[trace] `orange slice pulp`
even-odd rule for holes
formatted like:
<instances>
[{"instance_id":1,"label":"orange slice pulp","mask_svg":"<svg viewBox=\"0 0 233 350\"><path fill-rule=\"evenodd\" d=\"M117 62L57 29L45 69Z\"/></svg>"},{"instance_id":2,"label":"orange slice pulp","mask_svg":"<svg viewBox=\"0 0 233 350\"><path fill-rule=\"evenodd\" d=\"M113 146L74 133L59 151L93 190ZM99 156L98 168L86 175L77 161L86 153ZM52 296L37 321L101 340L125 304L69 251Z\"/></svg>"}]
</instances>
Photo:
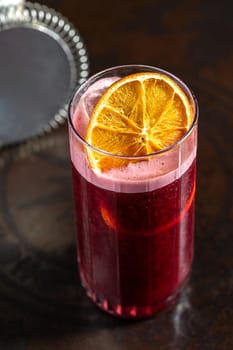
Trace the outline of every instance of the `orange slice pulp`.
<instances>
[{"instance_id":1,"label":"orange slice pulp","mask_svg":"<svg viewBox=\"0 0 233 350\"><path fill-rule=\"evenodd\" d=\"M153 72L148 72L144 73L137 73L121 78L111 85L104 93L93 110L87 129L86 137L86 141L93 146L101 150L120 156L144 156L165 149L178 141L188 130L193 122L194 110L193 106L184 92L178 84L168 76L164 74ZM107 154L97 152L89 149L88 154L90 166L96 170L105 171L115 167L124 166L129 163L129 159L112 157Z\"/></svg>"}]
</instances>

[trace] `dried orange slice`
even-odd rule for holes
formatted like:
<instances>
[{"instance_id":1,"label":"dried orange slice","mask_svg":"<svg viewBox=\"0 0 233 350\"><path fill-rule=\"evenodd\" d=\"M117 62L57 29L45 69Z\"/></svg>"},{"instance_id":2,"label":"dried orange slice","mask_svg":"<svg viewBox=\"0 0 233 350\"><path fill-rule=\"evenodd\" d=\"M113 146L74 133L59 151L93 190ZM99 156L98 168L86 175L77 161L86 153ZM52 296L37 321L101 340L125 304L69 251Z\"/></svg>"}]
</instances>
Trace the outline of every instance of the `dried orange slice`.
<instances>
[{"instance_id":1,"label":"dried orange slice","mask_svg":"<svg viewBox=\"0 0 233 350\"><path fill-rule=\"evenodd\" d=\"M118 80L109 87L104 93L98 102L94 109L89 122L86 135L86 141L93 146L104 151L121 156L141 156L150 154L164 149L178 141L187 131L191 126L193 119L193 107L187 96L176 82L166 75L159 73L148 73L138 73L130 75ZM97 152L89 150L88 155L89 161L92 168L102 171L128 164L129 160L110 157L106 154L101 154Z\"/></svg>"}]
</instances>

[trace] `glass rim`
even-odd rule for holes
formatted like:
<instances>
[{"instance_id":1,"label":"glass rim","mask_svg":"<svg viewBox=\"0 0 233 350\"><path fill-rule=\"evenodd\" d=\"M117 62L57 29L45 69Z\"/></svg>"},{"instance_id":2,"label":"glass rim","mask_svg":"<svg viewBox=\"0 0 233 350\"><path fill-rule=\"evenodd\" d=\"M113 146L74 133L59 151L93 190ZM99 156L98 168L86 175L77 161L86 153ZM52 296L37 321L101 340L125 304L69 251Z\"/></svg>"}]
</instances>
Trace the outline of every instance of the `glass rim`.
<instances>
[{"instance_id":1,"label":"glass rim","mask_svg":"<svg viewBox=\"0 0 233 350\"><path fill-rule=\"evenodd\" d=\"M90 77L81 85L76 89L75 89L68 105L68 123L71 128L72 132L79 141L89 149L92 151L99 153L105 156L116 158L124 159L141 160L156 156L165 154L170 151L174 149L185 141L189 136L192 132L194 128L197 123L199 115L199 107L198 102L193 92L181 79L169 72L163 69L154 66L137 64L130 64L128 65L124 65L114 66L103 70L95 74ZM74 98L84 89L86 88L91 81L95 82L100 77L107 73L113 72L115 70L124 69L128 69L132 68L151 69L152 71L161 73L166 75L177 83L184 91L186 89L193 101L194 109L194 116L193 121L190 127L180 139L174 143L163 149L158 151L153 152L148 154L135 156L126 155L122 155L102 150L94 146L89 143L79 134L74 125L71 114L71 109L73 105Z\"/></svg>"}]
</instances>

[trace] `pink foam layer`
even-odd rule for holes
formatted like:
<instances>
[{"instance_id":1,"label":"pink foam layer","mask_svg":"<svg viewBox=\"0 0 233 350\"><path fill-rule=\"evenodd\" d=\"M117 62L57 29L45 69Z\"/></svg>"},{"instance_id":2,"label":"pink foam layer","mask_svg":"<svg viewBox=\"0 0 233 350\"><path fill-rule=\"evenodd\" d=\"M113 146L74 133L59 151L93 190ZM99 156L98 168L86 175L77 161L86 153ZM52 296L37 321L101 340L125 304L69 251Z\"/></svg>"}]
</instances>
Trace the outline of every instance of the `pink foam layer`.
<instances>
[{"instance_id":1,"label":"pink foam layer","mask_svg":"<svg viewBox=\"0 0 233 350\"><path fill-rule=\"evenodd\" d=\"M109 171L101 172L90 168L88 159L85 147L76 137L70 129L70 145L71 159L78 172L88 181L99 187L109 190L118 192L133 193L151 191L165 186L179 178L188 170L196 156L196 127L184 142L173 150L162 155L152 156L149 160L129 163L127 167L115 168ZM73 122L76 129L84 139L89 117L95 104L106 88L119 78L112 78L99 81L90 87L80 100L78 105L73 115Z\"/></svg>"},{"instance_id":2,"label":"pink foam layer","mask_svg":"<svg viewBox=\"0 0 233 350\"><path fill-rule=\"evenodd\" d=\"M190 155L181 165L170 171L169 172L166 165L157 166L157 160L152 160L129 164L127 167L119 168L105 172L99 172L90 168L87 156L84 152L77 152L73 147L71 150L71 157L73 164L79 173L89 182L101 188L117 192L131 193L148 192L165 186L179 178L186 172L193 162L195 158L195 149ZM163 168L163 174L161 172Z\"/></svg>"}]
</instances>

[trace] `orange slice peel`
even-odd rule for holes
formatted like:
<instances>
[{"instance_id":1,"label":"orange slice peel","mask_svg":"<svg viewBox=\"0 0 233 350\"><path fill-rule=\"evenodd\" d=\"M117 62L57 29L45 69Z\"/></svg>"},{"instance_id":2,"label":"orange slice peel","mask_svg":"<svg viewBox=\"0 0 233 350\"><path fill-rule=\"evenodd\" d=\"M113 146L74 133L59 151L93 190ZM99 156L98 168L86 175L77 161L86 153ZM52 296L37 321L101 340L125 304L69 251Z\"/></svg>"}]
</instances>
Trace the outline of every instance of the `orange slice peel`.
<instances>
[{"instance_id":1,"label":"orange slice peel","mask_svg":"<svg viewBox=\"0 0 233 350\"><path fill-rule=\"evenodd\" d=\"M129 75L118 80L109 87L102 96L95 107L90 118L86 134L86 141L91 145L100 150L116 155L113 157L107 154L95 151L94 149L88 150L88 157L90 165L94 169L102 172L116 167L127 166L130 160L125 157L145 156L163 150L179 141L187 132L190 128L192 124L194 116L194 108L187 96L178 83L167 75L155 72L148 72L144 73L137 73Z\"/></svg>"}]
</instances>

